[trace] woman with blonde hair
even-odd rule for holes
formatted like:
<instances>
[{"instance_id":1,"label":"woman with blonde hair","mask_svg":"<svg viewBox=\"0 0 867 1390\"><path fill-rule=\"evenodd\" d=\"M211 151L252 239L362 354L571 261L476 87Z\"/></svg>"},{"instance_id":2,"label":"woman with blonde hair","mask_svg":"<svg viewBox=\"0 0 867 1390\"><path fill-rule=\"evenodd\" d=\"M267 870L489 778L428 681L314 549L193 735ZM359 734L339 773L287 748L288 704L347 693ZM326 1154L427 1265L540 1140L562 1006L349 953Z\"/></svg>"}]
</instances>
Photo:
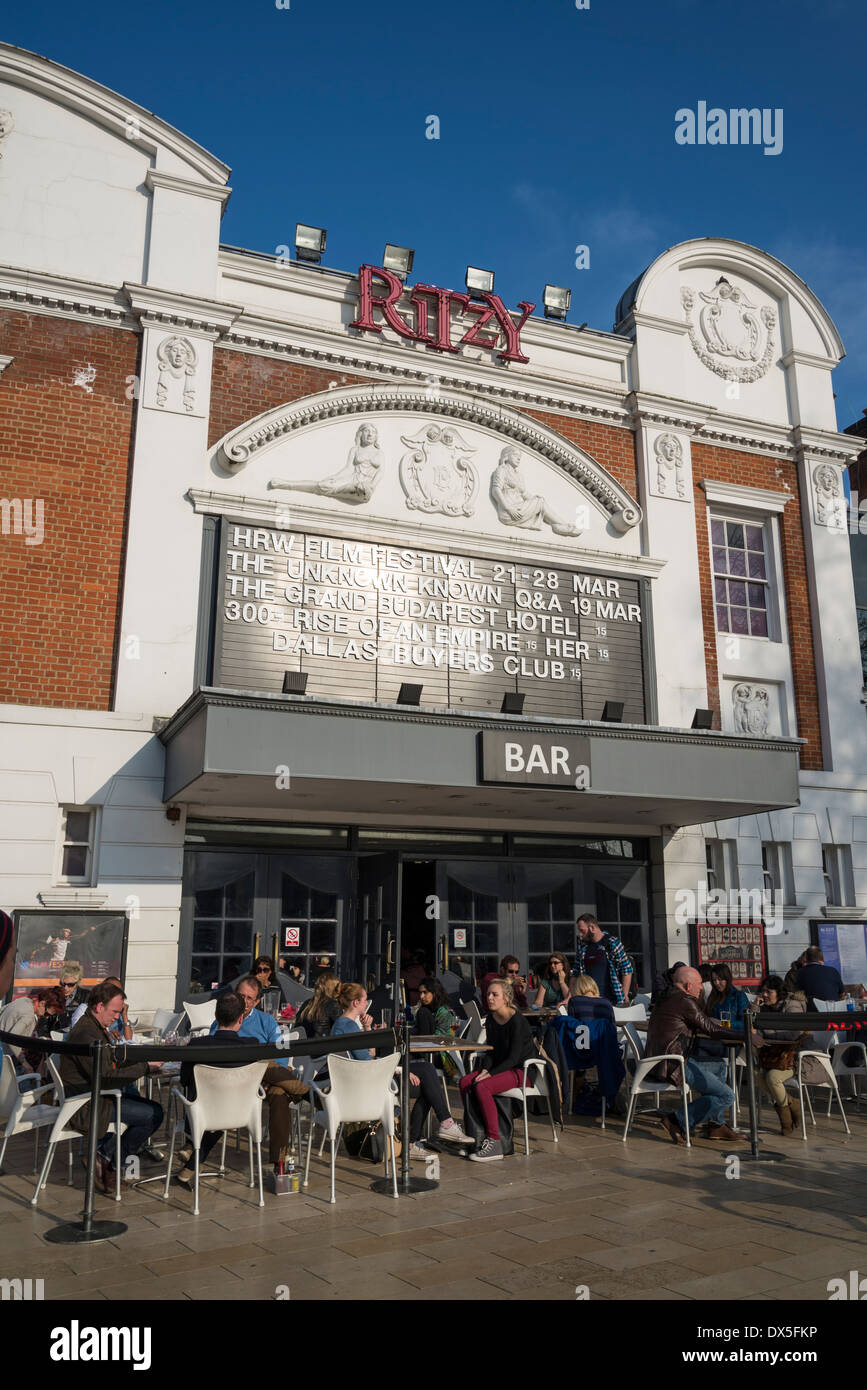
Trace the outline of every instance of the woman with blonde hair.
<instances>
[{"instance_id":1,"label":"woman with blonde hair","mask_svg":"<svg viewBox=\"0 0 867 1390\"><path fill-rule=\"evenodd\" d=\"M486 1066L463 1077L460 1082L460 1092L465 1101L470 1088L478 1101L485 1125L485 1137L478 1151L470 1155L471 1161L486 1162L504 1158L495 1095L521 1085L523 1065L526 1059L536 1055L532 1035L527 1021L514 1007L514 995L510 980L495 978L488 984L487 995L486 1040L491 1047Z\"/></svg>"},{"instance_id":2,"label":"woman with blonde hair","mask_svg":"<svg viewBox=\"0 0 867 1390\"><path fill-rule=\"evenodd\" d=\"M312 997L306 1001L296 1017L296 1024L304 1029L308 1038L317 1038L326 1037L331 1033L332 1027L341 1014L341 1008L337 997L341 987L340 980L334 972L328 971L321 974L316 981Z\"/></svg>"},{"instance_id":3,"label":"woman with blonde hair","mask_svg":"<svg viewBox=\"0 0 867 1390\"><path fill-rule=\"evenodd\" d=\"M590 975L578 975L570 981L570 998L567 1011L569 1016L583 1022L593 1019L603 1018L614 1024L614 1011L610 1001L601 998L597 984Z\"/></svg>"}]
</instances>

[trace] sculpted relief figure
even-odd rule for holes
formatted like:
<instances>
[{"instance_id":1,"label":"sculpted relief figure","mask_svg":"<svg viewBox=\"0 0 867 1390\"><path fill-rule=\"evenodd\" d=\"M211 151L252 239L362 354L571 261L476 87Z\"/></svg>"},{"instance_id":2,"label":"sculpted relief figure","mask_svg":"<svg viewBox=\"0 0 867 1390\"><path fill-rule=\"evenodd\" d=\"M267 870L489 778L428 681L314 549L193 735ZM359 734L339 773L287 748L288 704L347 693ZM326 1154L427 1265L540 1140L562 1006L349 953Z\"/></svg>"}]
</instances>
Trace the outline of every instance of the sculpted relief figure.
<instances>
[{"instance_id":1,"label":"sculpted relief figure","mask_svg":"<svg viewBox=\"0 0 867 1390\"><path fill-rule=\"evenodd\" d=\"M476 449L465 442L456 430L433 423L424 427L414 436L401 436L401 441L410 449L401 459L399 469L400 481L405 493L408 508L432 513L437 512L447 515L472 515L478 487L478 476L468 458Z\"/></svg>"},{"instance_id":2,"label":"sculpted relief figure","mask_svg":"<svg viewBox=\"0 0 867 1390\"><path fill-rule=\"evenodd\" d=\"M499 520L505 525L538 530L543 522L551 527L554 534L562 536L578 536L581 532L580 528L565 521L555 514L541 495L534 495L529 492L520 470L521 452L514 446L507 446L501 453L498 465L491 478L491 495Z\"/></svg>"},{"instance_id":3,"label":"sculpted relief figure","mask_svg":"<svg viewBox=\"0 0 867 1390\"><path fill-rule=\"evenodd\" d=\"M365 503L370 500L380 478L383 461L383 456L376 427L371 424L362 424L356 431L354 444L349 451L344 468L337 473L318 480L286 481L272 478L269 485L272 489L294 490L332 497L353 504Z\"/></svg>"},{"instance_id":4,"label":"sculpted relief figure","mask_svg":"<svg viewBox=\"0 0 867 1390\"><path fill-rule=\"evenodd\" d=\"M160 408L168 407L170 394L176 396L180 387L184 410L189 413L195 409L195 386L194 381L197 362L197 354L192 342L186 338L175 335L162 340L157 349L157 360L159 371L156 388L156 405Z\"/></svg>"},{"instance_id":5,"label":"sculpted relief figure","mask_svg":"<svg viewBox=\"0 0 867 1390\"><path fill-rule=\"evenodd\" d=\"M843 499L842 481L839 474L830 464L820 464L814 469L813 477L816 501L816 520L819 525L833 526L839 522Z\"/></svg>"},{"instance_id":6,"label":"sculpted relief figure","mask_svg":"<svg viewBox=\"0 0 867 1390\"><path fill-rule=\"evenodd\" d=\"M674 434L664 434L657 437L654 447L657 463L657 485L660 496L670 495L667 487L673 473L678 497L686 499L685 472L682 442Z\"/></svg>"},{"instance_id":7,"label":"sculpted relief figure","mask_svg":"<svg viewBox=\"0 0 867 1390\"><path fill-rule=\"evenodd\" d=\"M744 682L735 687L732 693L734 724L736 732L754 736L761 736L767 733L770 719L770 704L768 690L761 686L750 686Z\"/></svg>"}]
</instances>

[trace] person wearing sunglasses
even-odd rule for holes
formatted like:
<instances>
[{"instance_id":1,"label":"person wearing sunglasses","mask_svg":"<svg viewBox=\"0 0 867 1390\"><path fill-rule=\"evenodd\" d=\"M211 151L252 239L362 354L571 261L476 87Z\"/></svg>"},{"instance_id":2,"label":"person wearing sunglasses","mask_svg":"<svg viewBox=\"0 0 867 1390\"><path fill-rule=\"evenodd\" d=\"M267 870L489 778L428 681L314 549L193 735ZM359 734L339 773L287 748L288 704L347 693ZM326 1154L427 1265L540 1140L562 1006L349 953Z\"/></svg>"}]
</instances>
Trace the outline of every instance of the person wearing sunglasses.
<instances>
[{"instance_id":1,"label":"person wearing sunglasses","mask_svg":"<svg viewBox=\"0 0 867 1390\"><path fill-rule=\"evenodd\" d=\"M511 984L514 1004L518 1009L528 1009L528 1005L526 993L527 983L526 978L522 975L519 959L513 955L505 955L501 960L497 972L492 971L485 975L479 986L484 1012L488 1012L487 999L488 989L492 981L498 979L505 979Z\"/></svg>"},{"instance_id":2,"label":"person wearing sunglasses","mask_svg":"<svg viewBox=\"0 0 867 1390\"><path fill-rule=\"evenodd\" d=\"M533 1003L535 1008L554 1007L568 1001L570 997L570 966L566 957L552 952L546 967Z\"/></svg>"},{"instance_id":3,"label":"person wearing sunglasses","mask_svg":"<svg viewBox=\"0 0 867 1390\"><path fill-rule=\"evenodd\" d=\"M272 1014L281 1008L283 1000L282 990L275 978L272 961L267 956L260 956L255 959L252 973L260 986L261 993L258 1006L263 1012Z\"/></svg>"}]
</instances>

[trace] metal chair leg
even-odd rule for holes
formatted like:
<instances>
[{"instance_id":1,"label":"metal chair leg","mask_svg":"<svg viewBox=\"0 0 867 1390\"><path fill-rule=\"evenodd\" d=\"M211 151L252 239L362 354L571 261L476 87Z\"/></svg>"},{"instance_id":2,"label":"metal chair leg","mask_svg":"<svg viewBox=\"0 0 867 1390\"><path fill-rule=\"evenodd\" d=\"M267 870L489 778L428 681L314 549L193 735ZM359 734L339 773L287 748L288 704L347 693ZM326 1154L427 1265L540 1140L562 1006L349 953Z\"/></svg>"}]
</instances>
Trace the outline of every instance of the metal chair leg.
<instances>
[{"instance_id":1,"label":"metal chair leg","mask_svg":"<svg viewBox=\"0 0 867 1390\"><path fill-rule=\"evenodd\" d=\"M74 1185L73 1180L73 1170L72 1139L68 1143L68 1179L67 1184L70 1188Z\"/></svg>"},{"instance_id":2,"label":"metal chair leg","mask_svg":"<svg viewBox=\"0 0 867 1390\"><path fill-rule=\"evenodd\" d=\"M37 1204L40 1191L45 1187L54 1155L55 1145L49 1142L48 1149L42 1170L39 1176L31 1203L34 1208Z\"/></svg>"},{"instance_id":3,"label":"metal chair leg","mask_svg":"<svg viewBox=\"0 0 867 1390\"><path fill-rule=\"evenodd\" d=\"M685 1135L686 1137L686 1146L691 1147L690 1125L689 1121L688 1098L687 1089L685 1081L685 1073L682 1067L683 1081L684 1122Z\"/></svg>"}]
</instances>

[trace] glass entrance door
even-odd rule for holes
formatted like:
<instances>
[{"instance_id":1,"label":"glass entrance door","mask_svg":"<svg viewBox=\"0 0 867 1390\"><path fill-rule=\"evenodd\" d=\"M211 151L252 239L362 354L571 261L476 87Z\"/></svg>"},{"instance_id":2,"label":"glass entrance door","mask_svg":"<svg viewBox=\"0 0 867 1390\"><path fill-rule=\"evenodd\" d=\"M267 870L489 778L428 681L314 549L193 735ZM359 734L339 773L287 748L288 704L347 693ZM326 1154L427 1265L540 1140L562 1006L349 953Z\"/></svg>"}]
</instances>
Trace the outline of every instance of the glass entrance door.
<instances>
[{"instance_id":1,"label":"glass entrance door","mask_svg":"<svg viewBox=\"0 0 867 1390\"><path fill-rule=\"evenodd\" d=\"M447 970L474 986L490 971L495 971L503 954L514 953L523 959L517 947L513 867L504 861L453 860L437 862L437 888L442 934L446 937L448 956Z\"/></svg>"},{"instance_id":2,"label":"glass entrance door","mask_svg":"<svg viewBox=\"0 0 867 1390\"><path fill-rule=\"evenodd\" d=\"M372 996L375 991L388 991L392 1000L398 997L395 991L400 960L400 934L401 864L396 852L359 857L357 868L356 947L359 966L356 977Z\"/></svg>"}]
</instances>

